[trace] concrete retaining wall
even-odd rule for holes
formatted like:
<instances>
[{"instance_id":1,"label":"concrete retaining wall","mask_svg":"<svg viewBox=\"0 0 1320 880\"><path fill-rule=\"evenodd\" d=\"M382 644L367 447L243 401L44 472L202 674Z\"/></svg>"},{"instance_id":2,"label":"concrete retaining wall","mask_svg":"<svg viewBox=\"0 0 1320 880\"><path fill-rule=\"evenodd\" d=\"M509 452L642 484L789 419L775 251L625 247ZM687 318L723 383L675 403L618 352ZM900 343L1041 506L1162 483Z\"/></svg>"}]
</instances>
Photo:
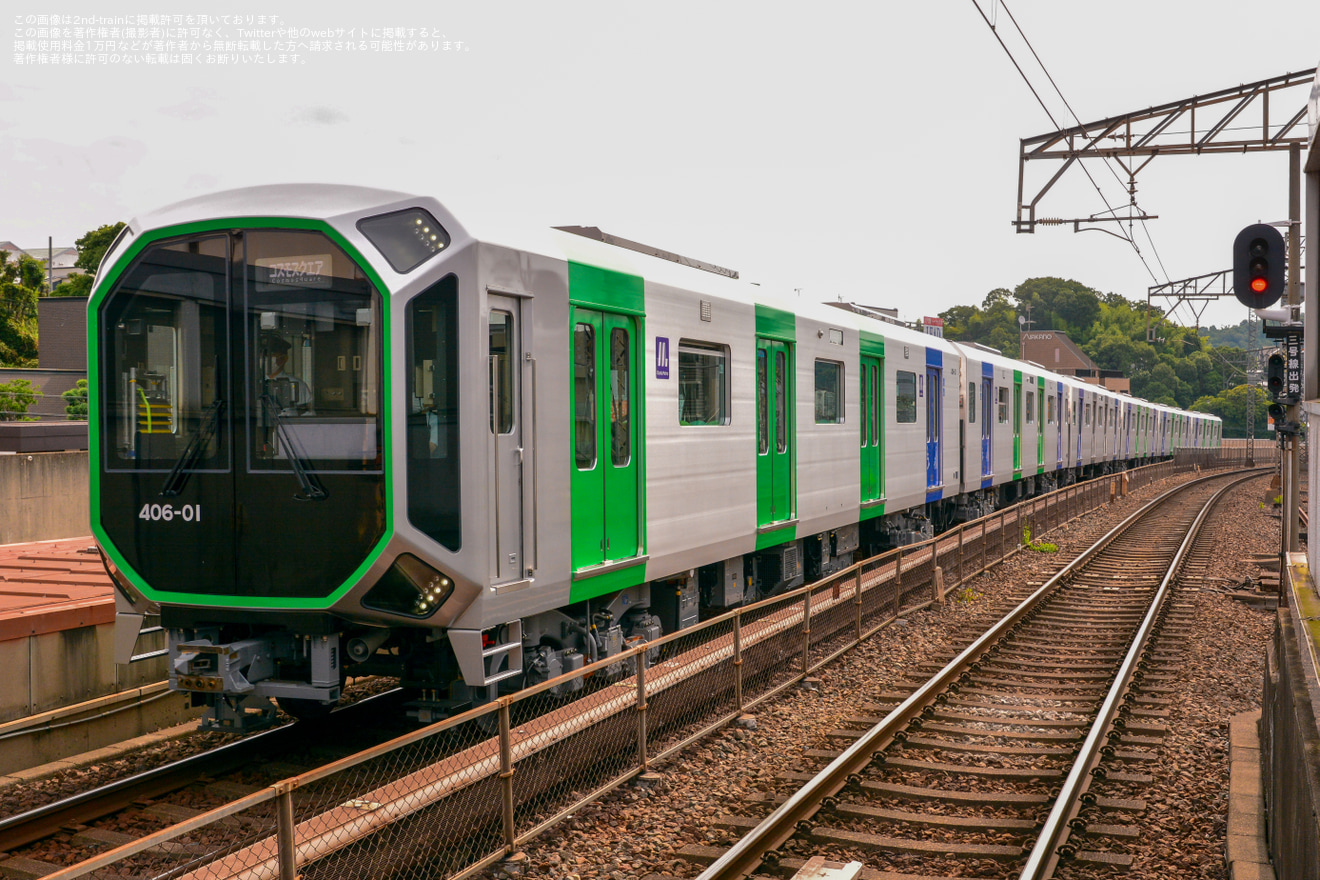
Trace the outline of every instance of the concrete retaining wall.
<instances>
[{"instance_id":1,"label":"concrete retaining wall","mask_svg":"<svg viewBox=\"0 0 1320 880\"><path fill-rule=\"evenodd\" d=\"M0 544L77 537L90 534L88 453L84 452L45 452L0 455Z\"/></svg>"},{"instance_id":2,"label":"concrete retaining wall","mask_svg":"<svg viewBox=\"0 0 1320 880\"><path fill-rule=\"evenodd\" d=\"M163 692L167 658L161 657L122 667L113 663L113 623L107 623L0 642L0 734L6 735L0 754L0 774L10 773L109 745L198 717L199 710L189 708L186 696ZM141 637L136 650L145 652L165 647L164 631ZM13 731L40 728L19 736L9 736Z\"/></svg>"},{"instance_id":3,"label":"concrete retaining wall","mask_svg":"<svg viewBox=\"0 0 1320 880\"><path fill-rule=\"evenodd\" d=\"M4 722L61 708L106 695L158 682L167 677L166 658L160 657L125 666L113 663L114 623L106 623L0 642L0 722ZM166 647L164 631L140 637L137 647L139 654Z\"/></svg>"}]
</instances>

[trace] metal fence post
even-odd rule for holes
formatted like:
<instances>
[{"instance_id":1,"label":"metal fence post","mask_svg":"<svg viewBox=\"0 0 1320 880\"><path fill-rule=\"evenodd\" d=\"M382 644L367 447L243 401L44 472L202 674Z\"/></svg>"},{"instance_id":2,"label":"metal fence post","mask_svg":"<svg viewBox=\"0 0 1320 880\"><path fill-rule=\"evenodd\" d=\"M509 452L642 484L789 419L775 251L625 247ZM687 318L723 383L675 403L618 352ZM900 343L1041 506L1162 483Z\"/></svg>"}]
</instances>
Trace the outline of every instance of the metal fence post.
<instances>
[{"instance_id":1,"label":"metal fence post","mask_svg":"<svg viewBox=\"0 0 1320 880\"><path fill-rule=\"evenodd\" d=\"M901 607L902 599L902 564L903 548L900 546L897 550L895 556L895 571L894 578L895 590L894 611L892 616L896 618Z\"/></svg>"},{"instance_id":2,"label":"metal fence post","mask_svg":"<svg viewBox=\"0 0 1320 880\"><path fill-rule=\"evenodd\" d=\"M292 789L281 782L277 802L277 835L279 872L281 880L297 880L295 837L295 830L293 816Z\"/></svg>"},{"instance_id":3,"label":"metal fence post","mask_svg":"<svg viewBox=\"0 0 1320 880\"><path fill-rule=\"evenodd\" d=\"M961 584L964 580L966 576L964 564L965 555L964 550L966 524L959 525L958 536L958 583Z\"/></svg>"},{"instance_id":4,"label":"metal fence post","mask_svg":"<svg viewBox=\"0 0 1320 880\"><path fill-rule=\"evenodd\" d=\"M647 713L648 705L646 695L646 682L647 652L643 648L637 656L636 671L637 689L638 733L639 765L642 772L646 772L648 764L647 733Z\"/></svg>"},{"instance_id":5,"label":"metal fence post","mask_svg":"<svg viewBox=\"0 0 1320 880\"><path fill-rule=\"evenodd\" d=\"M741 713L745 707L743 692L743 680L742 669L743 663L741 647L741 609L735 609L733 637L734 639L733 658L735 685L735 697L737 709Z\"/></svg>"},{"instance_id":6,"label":"metal fence post","mask_svg":"<svg viewBox=\"0 0 1320 880\"><path fill-rule=\"evenodd\" d=\"M856 641L859 645L862 638L863 629L862 592L862 578L863 568L859 563L856 570L854 592L854 600L856 615Z\"/></svg>"},{"instance_id":7,"label":"metal fence post","mask_svg":"<svg viewBox=\"0 0 1320 880\"><path fill-rule=\"evenodd\" d=\"M804 595L803 622L803 631L802 673L805 677L809 670L810 660L811 605L812 592L809 588Z\"/></svg>"},{"instance_id":8,"label":"metal fence post","mask_svg":"<svg viewBox=\"0 0 1320 880\"><path fill-rule=\"evenodd\" d=\"M514 799L513 778L515 771L512 758L510 705L508 698L500 700L500 707L498 711L500 760L501 770L499 776L501 782L503 809L503 828L506 851L511 854L516 850L516 833L514 815Z\"/></svg>"}]
</instances>

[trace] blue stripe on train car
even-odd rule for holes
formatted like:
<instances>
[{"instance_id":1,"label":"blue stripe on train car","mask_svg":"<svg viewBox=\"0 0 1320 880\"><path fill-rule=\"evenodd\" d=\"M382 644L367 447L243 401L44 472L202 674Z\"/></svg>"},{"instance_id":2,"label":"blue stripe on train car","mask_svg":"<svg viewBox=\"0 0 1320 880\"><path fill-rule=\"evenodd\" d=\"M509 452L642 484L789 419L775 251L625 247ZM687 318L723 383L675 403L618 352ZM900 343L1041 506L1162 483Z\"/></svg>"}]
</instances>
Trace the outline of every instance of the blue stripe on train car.
<instances>
[{"instance_id":1,"label":"blue stripe on train car","mask_svg":"<svg viewBox=\"0 0 1320 880\"><path fill-rule=\"evenodd\" d=\"M982 374L983 378L993 378L993 365L987 362L983 362L983 367Z\"/></svg>"},{"instance_id":2,"label":"blue stripe on train car","mask_svg":"<svg viewBox=\"0 0 1320 880\"><path fill-rule=\"evenodd\" d=\"M942 367L942 351L936 348L931 347L927 347L926 352L926 365L929 367Z\"/></svg>"}]
</instances>

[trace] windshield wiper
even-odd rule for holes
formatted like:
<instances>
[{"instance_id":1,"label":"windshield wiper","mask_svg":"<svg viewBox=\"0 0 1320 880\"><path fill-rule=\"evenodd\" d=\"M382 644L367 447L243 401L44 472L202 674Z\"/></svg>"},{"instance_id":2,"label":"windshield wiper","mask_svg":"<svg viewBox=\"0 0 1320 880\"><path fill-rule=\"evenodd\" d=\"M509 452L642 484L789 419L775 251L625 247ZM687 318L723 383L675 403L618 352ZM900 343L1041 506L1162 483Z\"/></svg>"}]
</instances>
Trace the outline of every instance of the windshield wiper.
<instances>
[{"instance_id":1,"label":"windshield wiper","mask_svg":"<svg viewBox=\"0 0 1320 880\"><path fill-rule=\"evenodd\" d=\"M169 474L160 492L161 496L177 496L183 489L194 465L218 428L220 414L224 405L223 399L217 399L205 410L203 423L179 457Z\"/></svg>"},{"instance_id":2,"label":"windshield wiper","mask_svg":"<svg viewBox=\"0 0 1320 880\"><path fill-rule=\"evenodd\" d=\"M305 455L280 416L280 407L269 393L263 393L260 398L262 405L266 408L267 416L274 425L283 444L286 456L302 489L303 494L293 496L297 500L323 500L329 496L312 473Z\"/></svg>"}]
</instances>

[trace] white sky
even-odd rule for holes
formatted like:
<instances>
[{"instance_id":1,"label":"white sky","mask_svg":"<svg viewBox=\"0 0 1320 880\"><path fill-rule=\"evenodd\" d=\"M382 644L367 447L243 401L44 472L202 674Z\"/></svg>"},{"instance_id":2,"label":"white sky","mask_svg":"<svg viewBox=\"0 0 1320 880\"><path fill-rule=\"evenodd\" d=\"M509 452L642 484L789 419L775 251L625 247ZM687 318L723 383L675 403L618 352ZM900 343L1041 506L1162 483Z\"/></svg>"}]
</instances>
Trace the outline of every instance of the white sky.
<instances>
[{"instance_id":1,"label":"white sky","mask_svg":"<svg viewBox=\"0 0 1320 880\"><path fill-rule=\"evenodd\" d=\"M273 15L298 28L430 28L464 49L413 55L308 53L300 65L17 65L14 44L41 14L123 16L160 13L161 5L110 0L62 5L19 0L1 17L8 31L0 69L0 237L24 246L69 244L86 230L209 191L265 183L334 181L410 191L507 214L522 223L588 225L739 270L745 279L796 288L813 300L847 299L896 307L908 319L981 300L988 290L1042 275L1059 275L1135 300L1144 299L1151 277L1127 244L1103 234L1042 229L1032 236L1013 233L1019 139L1053 130L970 0L806 4L779 2L561 2L372 3L339 13L322 3L193 2L187 15ZM1111 0L1105 3L1015 0L1010 8L1083 122L1310 67L1320 61L1320 4L1312 0ZM1233 235L1247 223L1287 218L1287 154L1156 159L1137 180L1163 271L1143 235L1138 238L1160 282L1229 267ZM1042 201L1041 216L1085 216L1104 207L1078 172ZM1246 310L1232 301L1208 311L1202 323L1237 323ZM1126 202L1124 190L1096 165L1112 205ZM1299 88L1273 113L1288 116L1306 100ZM1025 68L1029 53L1015 40L1009 43ZM997 23L1007 40L1011 23L1000 9Z\"/></svg>"}]
</instances>

